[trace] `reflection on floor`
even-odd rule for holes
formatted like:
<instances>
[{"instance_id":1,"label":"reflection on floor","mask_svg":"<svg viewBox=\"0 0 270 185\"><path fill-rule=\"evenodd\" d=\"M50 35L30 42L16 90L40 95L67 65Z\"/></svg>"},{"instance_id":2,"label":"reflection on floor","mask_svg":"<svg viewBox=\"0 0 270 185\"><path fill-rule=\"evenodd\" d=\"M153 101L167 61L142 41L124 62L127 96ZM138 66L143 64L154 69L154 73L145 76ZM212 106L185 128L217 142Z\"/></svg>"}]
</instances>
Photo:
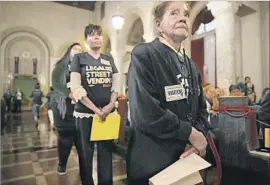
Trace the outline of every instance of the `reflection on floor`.
<instances>
[{"instance_id":1,"label":"reflection on floor","mask_svg":"<svg viewBox=\"0 0 270 185\"><path fill-rule=\"evenodd\" d=\"M66 175L60 176L56 173L57 163L57 150L56 146L57 142L57 136L55 132L48 129L47 117L42 119L38 129L35 126L34 121L30 112L24 112L20 114L11 114L9 117L9 121L5 128L1 137L1 184L4 185L81 185L79 174L77 153L75 148L73 148L68 162L67 169L68 173ZM113 159L114 177L114 185L127 185L126 180L125 161L120 156L114 155ZM95 183L97 178L96 167L96 154L94 160L94 175Z\"/></svg>"}]
</instances>

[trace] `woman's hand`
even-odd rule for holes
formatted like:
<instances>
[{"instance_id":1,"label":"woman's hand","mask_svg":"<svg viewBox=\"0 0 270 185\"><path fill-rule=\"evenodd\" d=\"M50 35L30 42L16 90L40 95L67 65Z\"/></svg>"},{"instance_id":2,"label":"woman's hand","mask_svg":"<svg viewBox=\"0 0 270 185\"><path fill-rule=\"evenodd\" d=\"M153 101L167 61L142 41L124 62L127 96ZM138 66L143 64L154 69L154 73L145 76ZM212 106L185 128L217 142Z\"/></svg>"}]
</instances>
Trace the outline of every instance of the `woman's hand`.
<instances>
[{"instance_id":1,"label":"woman's hand","mask_svg":"<svg viewBox=\"0 0 270 185\"><path fill-rule=\"evenodd\" d=\"M189 140L195 149L199 151L199 155L202 156L204 156L206 153L207 141L205 137L202 133L198 131L194 128L192 126L192 130L190 135Z\"/></svg>"},{"instance_id":2,"label":"woman's hand","mask_svg":"<svg viewBox=\"0 0 270 185\"><path fill-rule=\"evenodd\" d=\"M104 111L103 113L102 109L98 109L98 108L94 111L95 113L95 114L99 116L102 121L105 121L106 117Z\"/></svg>"},{"instance_id":3,"label":"woman's hand","mask_svg":"<svg viewBox=\"0 0 270 185\"><path fill-rule=\"evenodd\" d=\"M102 108L102 110L105 114L105 116L106 114L105 119L109 113L110 115L110 113L114 107L114 104L113 103L109 103L109 104Z\"/></svg>"},{"instance_id":4,"label":"woman's hand","mask_svg":"<svg viewBox=\"0 0 270 185\"><path fill-rule=\"evenodd\" d=\"M193 153L199 154L198 150L194 147L193 146L189 148L190 149L185 150L183 154L181 154L180 159L187 157Z\"/></svg>"}]
</instances>

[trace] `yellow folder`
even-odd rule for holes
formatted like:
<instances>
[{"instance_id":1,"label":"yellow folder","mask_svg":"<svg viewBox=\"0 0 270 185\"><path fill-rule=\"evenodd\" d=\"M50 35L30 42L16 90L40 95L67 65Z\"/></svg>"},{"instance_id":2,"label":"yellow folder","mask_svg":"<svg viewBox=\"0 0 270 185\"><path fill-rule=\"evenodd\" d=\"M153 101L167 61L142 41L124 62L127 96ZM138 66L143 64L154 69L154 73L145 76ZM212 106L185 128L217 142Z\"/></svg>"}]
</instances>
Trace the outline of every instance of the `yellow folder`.
<instances>
[{"instance_id":1,"label":"yellow folder","mask_svg":"<svg viewBox=\"0 0 270 185\"><path fill-rule=\"evenodd\" d=\"M265 128L265 137L264 135L265 139L265 146L266 148L270 148L270 128Z\"/></svg>"},{"instance_id":2,"label":"yellow folder","mask_svg":"<svg viewBox=\"0 0 270 185\"><path fill-rule=\"evenodd\" d=\"M106 118L106 119L103 123L101 120L98 115L94 115L92 125L90 140L93 141L110 140L114 139L118 139L119 135L120 123L121 116L117 113L110 113Z\"/></svg>"}]
</instances>

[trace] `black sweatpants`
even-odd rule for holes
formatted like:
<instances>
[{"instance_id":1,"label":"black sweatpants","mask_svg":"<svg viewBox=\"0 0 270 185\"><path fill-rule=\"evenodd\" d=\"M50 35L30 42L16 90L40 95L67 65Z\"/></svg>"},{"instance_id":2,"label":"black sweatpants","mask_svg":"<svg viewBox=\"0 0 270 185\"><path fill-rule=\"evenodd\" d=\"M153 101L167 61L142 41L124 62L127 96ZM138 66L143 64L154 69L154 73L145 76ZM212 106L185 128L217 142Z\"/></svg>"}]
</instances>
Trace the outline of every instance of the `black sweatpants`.
<instances>
[{"instance_id":1,"label":"black sweatpants","mask_svg":"<svg viewBox=\"0 0 270 185\"><path fill-rule=\"evenodd\" d=\"M58 165L64 167L66 167L68 159L69 156L74 142L76 146L75 138L76 134L76 127L72 128L64 129L58 129L58 157L59 161Z\"/></svg>"},{"instance_id":2,"label":"black sweatpants","mask_svg":"<svg viewBox=\"0 0 270 185\"><path fill-rule=\"evenodd\" d=\"M75 139L76 137L76 129L75 120L73 117L67 116L63 119L62 118L60 114L58 109L56 107L52 106L52 111L54 112L53 116L54 122L55 127L57 128L58 136L58 158L59 162L58 165L66 168L67 162L73 145L74 143L77 149L76 141Z\"/></svg>"},{"instance_id":3,"label":"black sweatpants","mask_svg":"<svg viewBox=\"0 0 270 185\"><path fill-rule=\"evenodd\" d=\"M80 174L82 185L94 185L93 178L93 162L94 148L94 144L97 143L97 160L98 180L98 185L113 185L112 162L112 156L113 142L112 140L104 141L100 141L94 142L90 141L90 136L92 124L92 118L76 118L76 136L77 150L79 157L80 170Z\"/></svg>"}]
</instances>

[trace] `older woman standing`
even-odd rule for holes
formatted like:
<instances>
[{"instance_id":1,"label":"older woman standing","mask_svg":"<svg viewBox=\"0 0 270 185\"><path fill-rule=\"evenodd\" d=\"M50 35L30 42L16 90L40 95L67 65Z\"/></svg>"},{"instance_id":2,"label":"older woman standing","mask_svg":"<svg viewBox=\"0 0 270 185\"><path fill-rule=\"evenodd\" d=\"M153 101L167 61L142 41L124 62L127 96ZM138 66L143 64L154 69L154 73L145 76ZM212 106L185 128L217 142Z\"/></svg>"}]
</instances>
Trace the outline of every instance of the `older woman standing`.
<instances>
[{"instance_id":1,"label":"older woman standing","mask_svg":"<svg viewBox=\"0 0 270 185\"><path fill-rule=\"evenodd\" d=\"M127 172L129 185L147 185L150 178L176 161L181 157L187 157L186 153L182 155L187 144L190 143L201 155L205 154L207 143L206 139L204 135L208 124L207 118L208 114L202 92L201 81L201 77L193 61L189 57L185 55L185 51L181 49L181 43L188 37L189 21L189 8L185 2L161 2L154 10L155 21L159 32L159 37L150 43L145 43L137 45L132 52L131 59L131 63L128 75L128 86L130 105L132 127L131 136L128 148L127 159Z\"/></svg>"}]
</instances>

